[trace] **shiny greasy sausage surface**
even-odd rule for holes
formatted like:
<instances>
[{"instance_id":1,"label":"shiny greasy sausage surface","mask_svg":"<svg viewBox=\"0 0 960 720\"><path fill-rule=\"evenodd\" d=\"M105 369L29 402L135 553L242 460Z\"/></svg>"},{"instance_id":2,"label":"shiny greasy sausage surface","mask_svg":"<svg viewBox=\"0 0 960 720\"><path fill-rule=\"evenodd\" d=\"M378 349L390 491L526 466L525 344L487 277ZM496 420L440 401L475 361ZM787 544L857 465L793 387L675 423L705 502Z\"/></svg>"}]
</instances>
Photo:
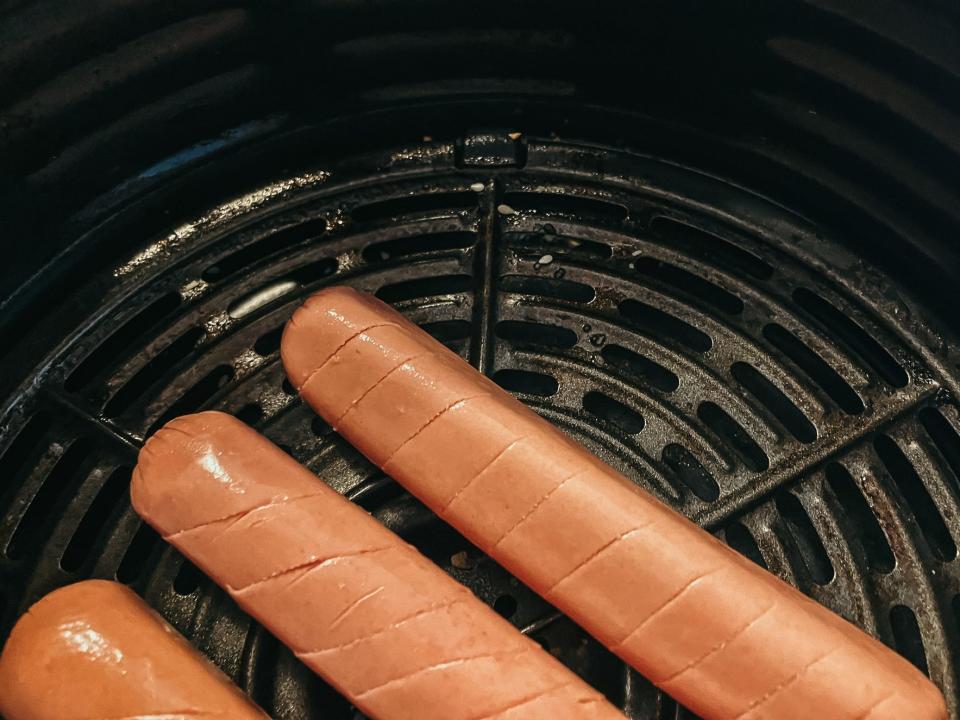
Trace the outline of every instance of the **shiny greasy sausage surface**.
<instances>
[{"instance_id":1,"label":"shiny greasy sausage surface","mask_svg":"<svg viewBox=\"0 0 960 720\"><path fill-rule=\"evenodd\" d=\"M269 717L246 698L230 681L132 591L118 583L93 579L58 589L36 602L15 625L0 657L0 713L8 720L265 720Z\"/></svg>"},{"instance_id":2,"label":"shiny greasy sausage surface","mask_svg":"<svg viewBox=\"0 0 960 720\"><path fill-rule=\"evenodd\" d=\"M899 655L741 556L619 475L384 303L339 286L315 294L296 312L284 331L281 350L286 372L304 399L335 429L450 524L668 693L703 717L713 720L804 720L816 716L840 720L937 720L947 717L943 699L934 685Z\"/></svg>"},{"instance_id":3,"label":"shiny greasy sausage surface","mask_svg":"<svg viewBox=\"0 0 960 720\"><path fill-rule=\"evenodd\" d=\"M145 444L135 470L131 494L136 511L216 582L309 666L370 717L395 720L623 720L623 715L596 692L435 565L361 509L338 494L271 442L228 414L208 412L172 420Z\"/></svg>"}]
</instances>

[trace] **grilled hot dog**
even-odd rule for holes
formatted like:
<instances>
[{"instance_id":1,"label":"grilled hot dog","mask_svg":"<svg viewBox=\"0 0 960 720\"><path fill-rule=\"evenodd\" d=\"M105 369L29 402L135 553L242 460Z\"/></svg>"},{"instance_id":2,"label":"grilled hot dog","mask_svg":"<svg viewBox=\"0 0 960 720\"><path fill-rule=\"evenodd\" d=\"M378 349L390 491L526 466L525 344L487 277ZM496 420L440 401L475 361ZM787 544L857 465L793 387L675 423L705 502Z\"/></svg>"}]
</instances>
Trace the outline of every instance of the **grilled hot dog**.
<instances>
[{"instance_id":1,"label":"grilled hot dog","mask_svg":"<svg viewBox=\"0 0 960 720\"><path fill-rule=\"evenodd\" d=\"M345 499L265 438L228 414L208 412L174 419L152 437L142 449L131 489L135 510L235 598L239 605L262 623L308 665L370 717L403 720L623 720L622 713L430 561L356 505Z\"/></svg>"},{"instance_id":2,"label":"grilled hot dog","mask_svg":"<svg viewBox=\"0 0 960 720\"><path fill-rule=\"evenodd\" d=\"M941 720L947 716L943 699L935 686L899 655L741 556L610 468L385 304L347 288L335 287L312 296L294 315L283 332L281 351L287 374L304 399L343 436L463 534L652 681L701 716L713 720L806 719L819 714L835 720Z\"/></svg>"},{"instance_id":3,"label":"grilled hot dog","mask_svg":"<svg viewBox=\"0 0 960 720\"><path fill-rule=\"evenodd\" d=\"M214 665L205 659L141 599L122 584L93 579L57 589L33 605L14 627L0 656L0 713L9 720L200 720L268 720L268 716L243 695Z\"/></svg>"}]
</instances>

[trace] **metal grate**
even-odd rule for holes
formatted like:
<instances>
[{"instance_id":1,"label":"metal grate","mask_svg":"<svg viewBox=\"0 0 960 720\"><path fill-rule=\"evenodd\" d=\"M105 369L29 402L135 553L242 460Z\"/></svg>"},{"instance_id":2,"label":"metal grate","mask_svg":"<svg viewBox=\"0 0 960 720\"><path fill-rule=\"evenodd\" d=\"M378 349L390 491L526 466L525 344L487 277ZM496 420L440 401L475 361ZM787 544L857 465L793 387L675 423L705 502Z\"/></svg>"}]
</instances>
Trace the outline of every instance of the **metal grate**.
<instances>
[{"instance_id":1,"label":"metal grate","mask_svg":"<svg viewBox=\"0 0 960 720\"><path fill-rule=\"evenodd\" d=\"M327 284L347 282L387 300L586 446L745 554L894 647L932 677L955 710L960 584L960 415L955 399L957 365L930 319L888 280L794 214L717 179L612 148L486 132L449 142L433 141L351 160L260 189L160 236L114 270L110 290L4 417L0 454L0 608L3 637L24 605L52 587L95 574L129 582L278 718L354 718L352 710L133 515L126 497L130 469L142 438L176 414L216 407L239 415L410 541L636 718L692 718L429 513L302 406L283 376L278 356L281 325L308 293Z\"/></svg>"}]
</instances>

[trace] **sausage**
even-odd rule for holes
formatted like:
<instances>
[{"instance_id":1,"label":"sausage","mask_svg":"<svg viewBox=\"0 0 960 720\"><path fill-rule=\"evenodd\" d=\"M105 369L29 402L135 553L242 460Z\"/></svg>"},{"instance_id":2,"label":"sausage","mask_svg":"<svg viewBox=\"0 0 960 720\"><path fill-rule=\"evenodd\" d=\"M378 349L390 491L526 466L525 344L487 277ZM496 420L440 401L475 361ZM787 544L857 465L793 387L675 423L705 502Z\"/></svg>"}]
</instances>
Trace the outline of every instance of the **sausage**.
<instances>
[{"instance_id":1,"label":"sausage","mask_svg":"<svg viewBox=\"0 0 960 720\"><path fill-rule=\"evenodd\" d=\"M270 720L263 712L130 589L118 583L92 579L55 590L34 604L14 627L0 656L0 713L8 720Z\"/></svg>"},{"instance_id":2,"label":"sausage","mask_svg":"<svg viewBox=\"0 0 960 720\"><path fill-rule=\"evenodd\" d=\"M135 510L299 657L370 717L403 720L471 720L506 719L624 720L621 712L416 550L327 485L261 435L227 414L207 412L171 420L144 445L134 472L131 494Z\"/></svg>"},{"instance_id":3,"label":"sausage","mask_svg":"<svg viewBox=\"0 0 960 720\"><path fill-rule=\"evenodd\" d=\"M284 330L280 349L286 372L304 399L336 430L451 525L666 692L708 720L802 719L824 712L836 720L946 719L944 700L935 686L899 655L749 561L614 471L388 306L347 288L334 286L311 297L295 313Z\"/></svg>"}]
</instances>

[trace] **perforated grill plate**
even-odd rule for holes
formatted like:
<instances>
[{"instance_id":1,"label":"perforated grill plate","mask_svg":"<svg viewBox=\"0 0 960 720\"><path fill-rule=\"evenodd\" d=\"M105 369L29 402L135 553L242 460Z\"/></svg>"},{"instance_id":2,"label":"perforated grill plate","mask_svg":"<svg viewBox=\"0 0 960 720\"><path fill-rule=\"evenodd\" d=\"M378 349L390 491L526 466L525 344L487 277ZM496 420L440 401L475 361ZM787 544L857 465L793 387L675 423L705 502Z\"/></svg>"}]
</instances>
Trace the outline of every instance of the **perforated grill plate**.
<instances>
[{"instance_id":1,"label":"perforated grill plate","mask_svg":"<svg viewBox=\"0 0 960 720\"><path fill-rule=\"evenodd\" d=\"M6 412L0 449L0 573L2 638L27 604L55 586L90 576L115 577L140 591L277 718L352 718L356 714L135 517L125 496L137 448L151 431L178 414L213 407L237 414L405 537L606 694L633 718L690 717L405 494L303 407L284 378L277 353L282 325L303 298L320 287L342 282L378 294L621 471L753 559L898 650L930 675L955 704L960 527L960 417L955 401L957 363L931 319L887 280L804 220L751 194L691 170L610 149L513 135L504 131L401 147L283 179L158 235L113 269L86 324L68 337Z\"/></svg>"}]
</instances>

